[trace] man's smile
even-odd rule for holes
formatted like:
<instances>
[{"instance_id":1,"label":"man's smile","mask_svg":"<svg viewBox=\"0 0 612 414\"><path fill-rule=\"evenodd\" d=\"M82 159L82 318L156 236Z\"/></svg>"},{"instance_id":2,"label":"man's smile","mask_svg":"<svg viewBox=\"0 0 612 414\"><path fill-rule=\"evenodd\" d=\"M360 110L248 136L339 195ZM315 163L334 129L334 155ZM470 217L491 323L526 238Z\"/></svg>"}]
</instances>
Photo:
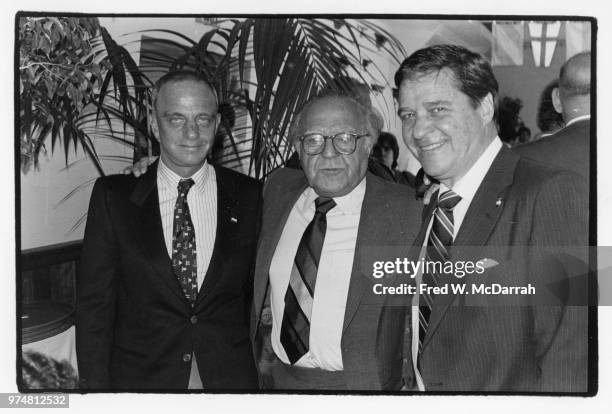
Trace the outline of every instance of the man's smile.
<instances>
[{"instance_id":1,"label":"man's smile","mask_svg":"<svg viewBox=\"0 0 612 414\"><path fill-rule=\"evenodd\" d=\"M438 142L426 145L419 145L418 148L423 152L432 151L437 149L441 147L447 142L443 141L440 141L442 142Z\"/></svg>"}]
</instances>

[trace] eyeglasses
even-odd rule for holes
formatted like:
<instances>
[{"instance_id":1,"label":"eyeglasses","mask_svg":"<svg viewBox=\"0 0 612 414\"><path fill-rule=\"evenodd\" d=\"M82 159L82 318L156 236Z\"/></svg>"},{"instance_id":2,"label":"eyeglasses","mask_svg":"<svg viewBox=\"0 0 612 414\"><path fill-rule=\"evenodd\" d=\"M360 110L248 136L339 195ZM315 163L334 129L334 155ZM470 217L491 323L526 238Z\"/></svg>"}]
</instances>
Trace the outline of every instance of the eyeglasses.
<instances>
[{"instance_id":1,"label":"eyeglasses","mask_svg":"<svg viewBox=\"0 0 612 414\"><path fill-rule=\"evenodd\" d=\"M326 140L331 139L335 151L344 155L349 155L355 152L357 140L368 135L367 133L362 135L351 133L342 132L331 136L315 133L306 134L298 138L301 143L302 148L307 155L317 155L323 152L326 144Z\"/></svg>"}]
</instances>

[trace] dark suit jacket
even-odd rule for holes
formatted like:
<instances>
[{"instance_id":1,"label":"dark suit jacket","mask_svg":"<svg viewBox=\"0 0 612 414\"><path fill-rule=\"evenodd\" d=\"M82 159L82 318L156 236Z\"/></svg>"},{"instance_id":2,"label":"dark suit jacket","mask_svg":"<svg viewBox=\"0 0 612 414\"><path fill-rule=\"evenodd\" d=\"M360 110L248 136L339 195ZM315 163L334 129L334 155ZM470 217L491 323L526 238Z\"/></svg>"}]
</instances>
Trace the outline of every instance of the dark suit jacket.
<instances>
[{"instance_id":1,"label":"dark suit jacket","mask_svg":"<svg viewBox=\"0 0 612 414\"><path fill-rule=\"evenodd\" d=\"M154 164L142 178L120 175L103 177L97 180L92 193L79 272L76 331L78 363L82 387L90 389L187 389L191 364L186 356L195 353L204 389L255 389L258 384L248 333L247 314L252 286L251 279L255 245L259 195L259 187L255 180L223 168L216 167L218 204L216 239L210 264L193 310L186 300L172 269L163 234L156 181L158 164Z\"/></svg>"},{"instance_id":2,"label":"dark suit jacket","mask_svg":"<svg viewBox=\"0 0 612 414\"><path fill-rule=\"evenodd\" d=\"M341 341L343 365L347 389L356 390L400 389L402 378L394 378L390 375L394 368L402 364L402 338L404 314L400 305L383 312L384 295L374 295L372 285L379 282L393 284L393 276L384 280L373 278L373 262L405 257L419 229L414 224L418 222L421 208L404 186L387 181L368 173L366 177L366 190L363 201L344 319L343 332ZM271 322L269 315L261 317L268 292L269 282L268 275L272 258L290 212L300 195L307 187L306 177L301 170L280 169L269 178L264 191L264 200L262 228L257 252L251 332L254 341L256 358L259 362L260 374L266 375L265 363L270 356L262 355L264 351L273 352L269 346L270 332L263 325ZM317 384L313 384L311 389L317 389Z\"/></svg>"},{"instance_id":3,"label":"dark suit jacket","mask_svg":"<svg viewBox=\"0 0 612 414\"><path fill-rule=\"evenodd\" d=\"M590 120L581 120L571 124L552 135L533 142L515 147L516 152L521 155L552 166L576 172L588 180L590 173L589 167L590 155Z\"/></svg>"},{"instance_id":4,"label":"dark suit jacket","mask_svg":"<svg viewBox=\"0 0 612 414\"><path fill-rule=\"evenodd\" d=\"M569 246L586 246L588 229L586 217L587 199L583 179L574 173L549 168L518 156L504 146L497 156L472 201L451 249L452 261L492 259L482 275L475 274L458 279L451 276L453 283L465 284L471 293L471 285L499 283L508 286L525 286L530 282L538 292L535 296L517 295L512 297L456 294L436 295L420 361L420 369L427 391L476 391L586 392L587 352L587 308L583 306L564 306L574 292L567 292L567 279L576 276L569 273L565 259L584 259L585 249L573 249ZM417 240L417 245L422 246L425 234L424 228ZM432 215L433 202L425 213L427 221ZM565 248L569 249L566 256L561 254Z\"/></svg>"}]
</instances>

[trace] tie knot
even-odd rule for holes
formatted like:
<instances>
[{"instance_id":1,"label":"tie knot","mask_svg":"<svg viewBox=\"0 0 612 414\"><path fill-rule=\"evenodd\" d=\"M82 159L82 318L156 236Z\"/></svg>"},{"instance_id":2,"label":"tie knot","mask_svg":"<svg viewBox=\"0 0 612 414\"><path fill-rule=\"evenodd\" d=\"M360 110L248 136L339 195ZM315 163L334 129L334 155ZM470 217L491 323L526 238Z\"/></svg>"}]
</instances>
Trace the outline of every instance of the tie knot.
<instances>
[{"instance_id":1,"label":"tie knot","mask_svg":"<svg viewBox=\"0 0 612 414\"><path fill-rule=\"evenodd\" d=\"M191 187L194 185L194 180L190 178L188 179L181 179L178 184L178 190L179 196L181 195L186 196Z\"/></svg>"},{"instance_id":2,"label":"tie knot","mask_svg":"<svg viewBox=\"0 0 612 414\"><path fill-rule=\"evenodd\" d=\"M439 196L437 205L439 209L447 210L451 210L458 204L461 199L461 197L452 190L448 190L443 193Z\"/></svg>"},{"instance_id":3,"label":"tie knot","mask_svg":"<svg viewBox=\"0 0 612 414\"><path fill-rule=\"evenodd\" d=\"M336 205L335 201L331 198L319 197L315 200L316 209L316 213L320 213L324 215L329 211L336 206Z\"/></svg>"}]
</instances>

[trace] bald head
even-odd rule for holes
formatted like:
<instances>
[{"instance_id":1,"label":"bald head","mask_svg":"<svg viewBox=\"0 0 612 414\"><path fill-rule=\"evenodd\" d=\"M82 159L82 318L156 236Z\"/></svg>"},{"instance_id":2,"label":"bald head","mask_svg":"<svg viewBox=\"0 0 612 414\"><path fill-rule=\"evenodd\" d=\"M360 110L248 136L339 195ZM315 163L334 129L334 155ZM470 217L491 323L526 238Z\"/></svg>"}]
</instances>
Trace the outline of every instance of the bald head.
<instances>
[{"instance_id":1,"label":"bald head","mask_svg":"<svg viewBox=\"0 0 612 414\"><path fill-rule=\"evenodd\" d=\"M565 123L577 117L590 114L590 92L591 70L591 56L590 52L583 52L573 56L565 62L560 71L559 82L559 87L557 91L553 93L553 101L558 112L562 113Z\"/></svg>"}]
</instances>

